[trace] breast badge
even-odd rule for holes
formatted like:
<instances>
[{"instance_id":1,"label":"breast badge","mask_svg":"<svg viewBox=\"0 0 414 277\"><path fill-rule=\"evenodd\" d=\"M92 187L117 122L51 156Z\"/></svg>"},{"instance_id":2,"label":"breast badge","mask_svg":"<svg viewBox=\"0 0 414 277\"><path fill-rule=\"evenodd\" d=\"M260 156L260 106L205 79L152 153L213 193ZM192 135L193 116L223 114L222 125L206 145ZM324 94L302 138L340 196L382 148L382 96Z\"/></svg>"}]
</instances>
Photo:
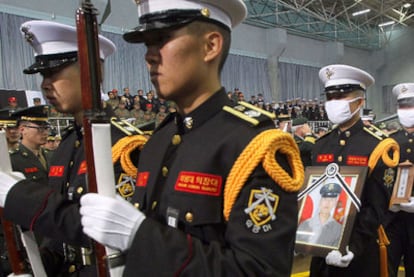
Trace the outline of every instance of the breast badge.
<instances>
[{"instance_id":1,"label":"breast badge","mask_svg":"<svg viewBox=\"0 0 414 277\"><path fill-rule=\"evenodd\" d=\"M124 197L123 198L128 200L128 198L129 198L133 195L135 186L135 179L130 176L126 174L122 173L119 178L118 181L118 185L117 183L116 188L120 196Z\"/></svg>"},{"instance_id":2,"label":"breast badge","mask_svg":"<svg viewBox=\"0 0 414 277\"><path fill-rule=\"evenodd\" d=\"M249 217L246 222L246 226L254 233L265 232L272 230L271 224L269 224L270 221L274 221L276 218L276 211L278 206L279 200L279 195L274 194L272 190L263 187L260 189L251 189L248 206L244 211Z\"/></svg>"}]
</instances>

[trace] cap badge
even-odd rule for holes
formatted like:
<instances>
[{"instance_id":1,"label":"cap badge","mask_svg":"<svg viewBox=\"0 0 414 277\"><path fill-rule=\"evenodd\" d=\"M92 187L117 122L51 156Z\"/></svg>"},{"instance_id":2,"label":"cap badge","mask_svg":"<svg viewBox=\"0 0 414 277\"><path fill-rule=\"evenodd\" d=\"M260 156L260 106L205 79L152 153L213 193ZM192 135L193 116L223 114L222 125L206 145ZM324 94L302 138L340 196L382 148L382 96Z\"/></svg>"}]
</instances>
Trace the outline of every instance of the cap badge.
<instances>
[{"instance_id":1,"label":"cap badge","mask_svg":"<svg viewBox=\"0 0 414 277\"><path fill-rule=\"evenodd\" d=\"M210 10L208 8L204 8L201 10L201 14L205 17L210 17Z\"/></svg>"},{"instance_id":2,"label":"cap badge","mask_svg":"<svg viewBox=\"0 0 414 277\"><path fill-rule=\"evenodd\" d=\"M21 28L21 29L24 34L24 38L30 43L32 43L34 39L34 37L33 33L29 31L30 27L31 26L25 26Z\"/></svg>"},{"instance_id":3,"label":"cap badge","mask_svg":"<svg viewBox=\"0 0 414 277\"><path fill-rule=\"evenodd\" d=\"M136 4L136 5L140 5L141 4L141 0L134 0Z\"/></svg>"},{"instance_id":4,"label":"cap badge","mask_svg":"<svg viewBox=\"0 0 414 277\"><path fill-rule=\"evenodd\" d=\"M192 129L193 125L193 118L191 117L186 117L184 120L184 125L185 125L187 129Z\"/></svg>"},{"instance_id":5,"label":"cap badge","mask_svg":"<svg viewBox=\"0 0 414 277\"><path fill-rule=\"evenodd\" d=\"M326 76L329 81L331 77L332 76L334 75L334 71L328 68L326 70Z\"/></svg>"},{"instance_id":6,"label":"cap badge","mask_svg":"<svg viewBox=\"0 0 414 277\"><path fill-rule=\"evenodd\" d=\"M402 86L401 91L403 93L404 93L409 89L405 86Z\"/></svg>"}]
</instances>

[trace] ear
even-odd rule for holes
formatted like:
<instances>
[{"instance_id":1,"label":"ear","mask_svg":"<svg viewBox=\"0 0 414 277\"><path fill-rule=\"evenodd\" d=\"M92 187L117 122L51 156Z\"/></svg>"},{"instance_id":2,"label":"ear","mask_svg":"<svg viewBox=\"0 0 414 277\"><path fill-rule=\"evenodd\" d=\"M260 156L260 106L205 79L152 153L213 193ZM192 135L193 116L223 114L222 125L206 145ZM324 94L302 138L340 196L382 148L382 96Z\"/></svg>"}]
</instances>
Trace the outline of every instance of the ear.
<instances>
[{"instance_id":1,"label":"ear","mask_svg":"<svg viewBox=\"0 0 414 277\"><path fill-rule=\"evenodd\" d=\"M212 61L221 55L223 44L223 38L221 34L216 31L212 31L205 34L204 39L205 43L204 44L204 49L205 53L204 60L206 62L210 62Z\"/></svg>"}]
</instances>

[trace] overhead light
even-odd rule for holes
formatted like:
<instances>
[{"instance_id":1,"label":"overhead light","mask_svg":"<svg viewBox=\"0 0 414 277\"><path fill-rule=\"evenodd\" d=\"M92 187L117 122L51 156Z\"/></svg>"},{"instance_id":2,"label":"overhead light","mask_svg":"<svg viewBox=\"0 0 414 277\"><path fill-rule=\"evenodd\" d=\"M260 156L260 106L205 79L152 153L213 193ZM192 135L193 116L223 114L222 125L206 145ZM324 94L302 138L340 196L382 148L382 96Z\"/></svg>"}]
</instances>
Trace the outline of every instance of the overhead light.
<instances>
[{"instance_id":1,"label":"overhead light","mask_svg":"<svg viewBox=\"0 0 414 277\"><path fill-rule=\"evenodd\" d=\"M410 8L411 6L411 4L409 3L407 3L402 6L405 8Z\"/></svg>"},{"instance_id":2,"label":"overhead light","mask_svg":"<svg viewBox=\"0 0 414 277\"><path fill-rule=\"evenodd\" d=\"M389 22L384 22L378 25L378 27L383 27L391 25L395 23L395 21L387 21Z\"/></svg>"},{"instance_id":3,"label":"overhead light","mask_svg":"<svg viewBox=\"0 0 414 277\"><path fill-rule=\"evenodd\" d=\"M352 16L357 16L368 13L372 10L369 9L364 9L366 10L363 10L352 13Z\"/></svg>"}]
</instances>

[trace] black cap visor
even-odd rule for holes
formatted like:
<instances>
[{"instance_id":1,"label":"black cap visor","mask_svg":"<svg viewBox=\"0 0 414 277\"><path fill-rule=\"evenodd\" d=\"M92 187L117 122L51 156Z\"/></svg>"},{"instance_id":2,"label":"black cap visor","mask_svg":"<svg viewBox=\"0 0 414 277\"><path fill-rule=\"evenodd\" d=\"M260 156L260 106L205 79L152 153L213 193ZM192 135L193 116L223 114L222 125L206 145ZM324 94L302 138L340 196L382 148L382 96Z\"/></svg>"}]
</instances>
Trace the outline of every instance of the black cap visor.
<instances>
[{"instance_id":1,"label":"black cap visor","mask_svg":"<svg viewBox=\"0 0 414 277\"><path fill-rule=\"evenodd\" d=\"M397 100L398 109L399 108L413 108L414 106L414 97L406 97L408 98L404 98Z\"/></svg>"},{"instance_id":2,"label":"black cap visor","mask_svg":"<svg viewBox=\"0 0 414 277\"><path fill-rule=\"evenodd\" d=\"M144 42L144 35L147 33L163 29L172 28L172 29L179 28L196 20L202 21L206 21L217 24L224 28L228 29L228 27L221 23L215 20L210 19L206 14L204 10L170 10L159 12L152 13L141 16L139 20L140 25L135 28L131 31L124 34L123 37L125 41L132 43L140 43Z\"/></svg>"},{"instance_id":3,"label":"black cap visor","mask_svg":"<svg viewBox=\"0 0 414 277\"><path fill-rule=\"evenodd\" d=\"M23 74L33 74L41 72L50 70L54 70L58 68L69 64L77 61L78 56L77 55L77 51L72 52L62 53L57 54L47 55L39 55L35 57L35 63L23 70Z\"/></svg>"},{"instance_id":4,"label":"black cap visor","mask_svg":"<svg viewBox=\"0 0 414 277\"><path fill-rule=\"evenodd\" d=\"M325 92L326 98L327 100L340 99L344 98L350 93L355 91L360 90L365 92L365 90L362 86L354 84L346 84L344 85L330 86L325 88Z\"/></svg>"}]
</instances>

